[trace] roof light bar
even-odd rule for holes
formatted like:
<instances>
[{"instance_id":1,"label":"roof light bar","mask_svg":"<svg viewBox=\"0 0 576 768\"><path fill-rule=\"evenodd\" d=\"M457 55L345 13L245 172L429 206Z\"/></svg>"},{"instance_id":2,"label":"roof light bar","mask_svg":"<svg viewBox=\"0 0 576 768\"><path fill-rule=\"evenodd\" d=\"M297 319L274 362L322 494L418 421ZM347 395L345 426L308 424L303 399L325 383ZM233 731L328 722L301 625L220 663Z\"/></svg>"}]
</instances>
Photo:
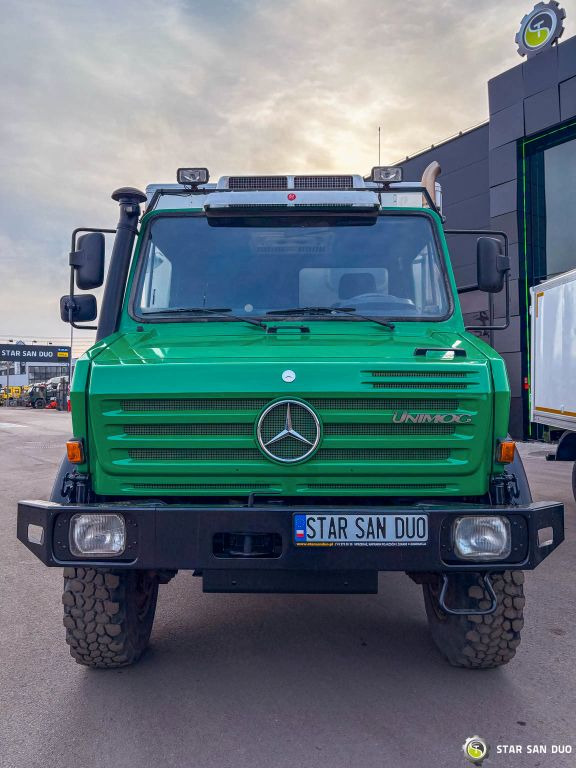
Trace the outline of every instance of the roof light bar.
<instances>
[{"instance_id":1,"label":"roof light bar","mask_svg":"<svg viewBox=\"0 0 576 768\"><path fill-rule=\"evenodd\" d=\"M371 178L373 182L388 183L397 182L401 182L403 176L401 167L379 167L372 168L371 174Z\"/></svg>"},{"instance_id":2,"label":"roof light bar","mask_svg":"<svg viewBox=\"0 0 576 768\"><path fill-rule=\"evenodd\" d=\"M207 168L179 168L177 171L177 180L179 184L190 186L196 186L207 183L209 179L209 172Z\"/></svg>"}]
</instances>

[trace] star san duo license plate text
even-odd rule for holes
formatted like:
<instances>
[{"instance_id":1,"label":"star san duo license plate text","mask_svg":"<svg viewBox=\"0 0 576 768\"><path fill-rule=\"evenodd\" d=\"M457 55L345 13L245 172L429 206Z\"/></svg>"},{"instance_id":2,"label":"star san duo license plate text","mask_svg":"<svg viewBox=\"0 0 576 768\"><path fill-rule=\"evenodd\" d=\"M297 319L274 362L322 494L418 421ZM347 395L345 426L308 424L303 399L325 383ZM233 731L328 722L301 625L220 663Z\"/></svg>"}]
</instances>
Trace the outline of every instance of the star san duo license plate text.
<instances>
[{"instance_id":1,"label":"star san duo license plate text","mask_svg":"<svg viewBox=\"0 0 576 768\"><path fill-rule=\"evenodd\" d=\"M404 546L425 545L428 540L428 516L424 514L294 514L293 519L293 536L295 545L352 546Z\"/></svg>"}]
</instances>

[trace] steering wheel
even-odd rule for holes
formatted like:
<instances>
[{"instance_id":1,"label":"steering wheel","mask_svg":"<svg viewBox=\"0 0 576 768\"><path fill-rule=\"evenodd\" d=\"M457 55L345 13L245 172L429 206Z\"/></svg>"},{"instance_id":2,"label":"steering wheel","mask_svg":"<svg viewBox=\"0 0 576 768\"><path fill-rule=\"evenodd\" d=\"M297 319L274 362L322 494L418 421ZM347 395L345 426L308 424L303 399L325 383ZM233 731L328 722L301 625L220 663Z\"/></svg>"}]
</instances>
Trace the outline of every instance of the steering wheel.
<instances>
[{"instance_id":1,"label":"steering wheel","mask_svg":"<svg viewBox=\"0 0 576 768\"><path fill-rule=\"evenodd\" d=\"M346 300L337 302L332 306L337 307L363 305L374 308L383 309L391 307L402 307L408 310L415 310L416 308L413 301L409 299L388 295L384 295L377 293L365 293L350 297Z\"/></svg>"}]
</instances>

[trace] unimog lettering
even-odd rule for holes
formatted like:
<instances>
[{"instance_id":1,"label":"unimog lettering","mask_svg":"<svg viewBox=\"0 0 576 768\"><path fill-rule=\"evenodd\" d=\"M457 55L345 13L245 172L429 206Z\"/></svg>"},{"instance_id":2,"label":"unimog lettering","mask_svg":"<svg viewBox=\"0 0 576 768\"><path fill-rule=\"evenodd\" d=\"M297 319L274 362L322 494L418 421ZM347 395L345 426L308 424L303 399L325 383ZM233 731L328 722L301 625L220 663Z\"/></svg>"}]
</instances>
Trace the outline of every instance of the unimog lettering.
<instances>
[{"instance_id":1,"label":"unimog lettering","mask_svg":"<svg viewBox=\"0 0 576 768\"><path fill-rule=\"evenodd\" d=\"M471 416L467 414L459 414L453 413L443 414L421 413L417 414L406 412L395 411L393 418L393 423L422 424L469 424L472 420Z\"/></svg>"}]
</instances>

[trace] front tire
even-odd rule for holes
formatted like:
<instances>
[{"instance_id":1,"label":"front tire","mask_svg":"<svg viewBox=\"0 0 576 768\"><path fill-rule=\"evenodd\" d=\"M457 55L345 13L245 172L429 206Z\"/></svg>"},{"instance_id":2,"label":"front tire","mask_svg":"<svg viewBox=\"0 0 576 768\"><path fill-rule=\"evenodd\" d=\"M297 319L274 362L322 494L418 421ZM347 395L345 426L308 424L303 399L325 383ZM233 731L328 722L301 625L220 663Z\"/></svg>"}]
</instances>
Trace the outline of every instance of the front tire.
<instances>
[{"instance_id":1,"label":"front tire","mask_svg":"<svg viewBox=\"0 0 576 768\"><path fill-rule=\"evenodd\" d=\"M70 567L64 569L64 590L62 600L64 607L64 625L66 629L66 641L70 647L70 653L77 663L93 668L115 668L130 665L137 661L147 647L154 619L158 590L158 577L154 572L137 570L116 571L108 568L78 568Z\"/></svg>"},{"instance_id":2,"label":"front tire","mask_svg":"<svg viewBox=\"0 0 576 768\"><path fill-rule=\"evenodd\" d=\"M521 571L507 571L491 575L493 588L497 598L497 607L494 613L486 615L451 615L442 610L439 605L440 579L436 582L423 584L424 598L430 633L436 646L452 666L470 668L493 668L506 664L513 658L520 643L520 633L524 623L523 615L525 602L523 589L524 575ZM457 607L471 604L482 609L490 607L489 598L476 574L472 577L464 574L451 576L446 605Z\"/></svg>"}]
</instances>

